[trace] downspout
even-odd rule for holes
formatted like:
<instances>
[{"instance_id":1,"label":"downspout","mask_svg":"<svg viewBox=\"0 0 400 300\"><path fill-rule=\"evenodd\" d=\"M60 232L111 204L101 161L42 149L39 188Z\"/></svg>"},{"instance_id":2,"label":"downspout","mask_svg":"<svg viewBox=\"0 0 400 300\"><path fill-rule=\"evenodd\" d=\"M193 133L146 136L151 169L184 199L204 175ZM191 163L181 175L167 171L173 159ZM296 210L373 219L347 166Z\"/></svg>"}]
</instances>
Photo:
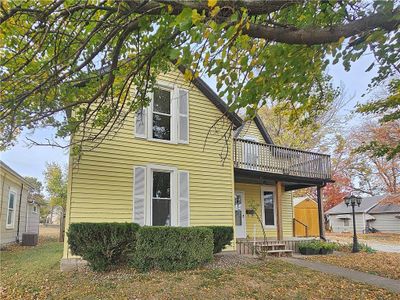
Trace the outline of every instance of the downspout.
<instances>
[{"instance_id":1,"label":"downspout","mask_svg":"<svg viewBox=\"0 0 400 300\"><path fill-rule=\"evenodd\" d=\"M317 195L318 211L319 225L319 229L320 239L326 241L324 226L324 222L323 209L321 193L321 189L326 186L326 182L325 181L322 185L318 185L317 188Z\"/></svg>"},{"instance_id":2,"label":"downspout","mask_svg":"<svg viewBox=\"0 0 400 300\"><path fill-rule=\"evenodd\" d=\"M22 182L21 186L20 195L19 203L18 218L17 227L16 242L19 243L19 239L20 223L21 207L22 200L22 196L24 184Z\"/></svg>"}]
</instances>

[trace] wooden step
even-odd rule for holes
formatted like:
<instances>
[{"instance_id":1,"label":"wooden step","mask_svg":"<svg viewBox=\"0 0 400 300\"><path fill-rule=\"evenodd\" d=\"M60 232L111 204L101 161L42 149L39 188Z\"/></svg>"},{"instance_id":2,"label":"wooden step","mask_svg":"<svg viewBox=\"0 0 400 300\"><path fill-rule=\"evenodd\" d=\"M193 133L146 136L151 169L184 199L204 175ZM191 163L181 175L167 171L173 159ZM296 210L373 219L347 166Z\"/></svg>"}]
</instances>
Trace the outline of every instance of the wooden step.
<instances>
[{"instance_id":1,"label":"wooden step","mask_svg":"<svg viewBox=\"0 0 400 300\"><path fill-rule=\"evenodd\" d=\"M279 257L283 255L285 255L292 256L293 252L293 250L283 249L281 250L270 250L266 252L267 254L268 255L279 256Z\"/></svg>"}]
</instances>

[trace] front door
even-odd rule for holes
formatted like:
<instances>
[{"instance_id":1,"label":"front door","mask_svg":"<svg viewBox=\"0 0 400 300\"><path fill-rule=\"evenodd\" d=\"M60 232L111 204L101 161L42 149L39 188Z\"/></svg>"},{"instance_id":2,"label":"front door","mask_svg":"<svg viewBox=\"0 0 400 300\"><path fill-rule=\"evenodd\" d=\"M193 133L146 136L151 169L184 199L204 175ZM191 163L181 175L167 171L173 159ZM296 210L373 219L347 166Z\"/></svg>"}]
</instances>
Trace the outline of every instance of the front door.
<instances>
[{"instance_id":1,"label":"front door","mask_svg":"<svg viewBox=\"0 0 400 300\"><path fill-rule=\"evenodd\" d=\"M235 192L235 216L236 236L238 238L245 238L246 236L245 221L245 207L244 196L244 192Z\"/></svg>"}]
</instances>

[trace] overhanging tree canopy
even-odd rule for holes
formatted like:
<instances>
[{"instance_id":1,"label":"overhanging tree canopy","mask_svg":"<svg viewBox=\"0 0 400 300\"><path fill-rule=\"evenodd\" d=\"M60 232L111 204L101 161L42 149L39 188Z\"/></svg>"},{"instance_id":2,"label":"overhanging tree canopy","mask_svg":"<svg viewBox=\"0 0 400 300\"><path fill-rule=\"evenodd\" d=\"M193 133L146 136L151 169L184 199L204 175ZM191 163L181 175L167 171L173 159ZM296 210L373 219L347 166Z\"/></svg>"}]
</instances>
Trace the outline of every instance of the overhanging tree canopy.
<instances>
[{"instance_id":1,"label":"overhanging tree canopy","mask_svg":"<svg viewBox=\"0 0 400 300\"><path fill-rule=\"evenodd\" d=\"M308 115L317 113L331 97L324 97L325 71L331 59L335 63L341 60L347 69L364 53L371 52L375 55L378 74L371 83L375 85L399 71L399 6L397 1L363 1L359 0L337 1L272 0L216 1L99 1L55 0L53 1L2 1L0 5L1 46L0 71L1 85L0 124L1 148L11 146L21 129L42 126L55 126L59 137L65 137L79 130L81 140L99 141L118 128L129 114L147 103L146 92L154 86L156 75L171 68L171 61L191 68L193 72L186 71L185 77L190 80L199 75L215 76L219 95L228 101L231 111L244 107L251 116L268 98L285 104L306 120ZM69 118L57 114L73 108L74 114ZM131 97L133 86L135 96Z\"/></svg>"}]
</instances>

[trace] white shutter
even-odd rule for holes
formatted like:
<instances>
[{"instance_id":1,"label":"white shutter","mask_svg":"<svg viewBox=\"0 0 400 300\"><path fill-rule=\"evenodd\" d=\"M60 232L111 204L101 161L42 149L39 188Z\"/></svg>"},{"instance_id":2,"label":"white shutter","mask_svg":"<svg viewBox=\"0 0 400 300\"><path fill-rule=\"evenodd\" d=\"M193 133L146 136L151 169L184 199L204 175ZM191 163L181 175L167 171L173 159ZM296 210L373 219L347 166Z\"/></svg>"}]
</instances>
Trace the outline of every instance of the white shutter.
<instances>
[{"instance_id":1,"label":"white shutter","mask_svg":"<svg viewBox=\"0 0 400 300\"><path fill-rule=\"evenodd\" d=\"M142 226L144 225L145 221L145 202L146 180L145 182L146 174L146 167L134 167L134 182L133 205L133 222L137 223Z\"/></svg>"},{"instance_id":2,"label":"white shutter","mask_svg":"<svg viewBox=\"0 0 400 300\"><path fill-rule=\"evenodd\" d=\"M147 136L147 131L146 133L147 125L147 110L146 108L142 108L137 111L135 121L135 136L137 137L146 138Z\"/></svg>"},{"instance_id":3,"label":"white shutter","mask_svg":"<svg viewBox=\"0 0 400 300\"><path fill-rule=\"evenodd\" d=\"M189 141L189 93L187 90L179 89L178 91L179 97L178 110L178 139L179 143L188 143Z\"/></svg>"},{"instance_id":4,"label":"white shutter","mask_svg":"<svg viewBox=\"0 0 400 300\"><path fill-rule=\"evenodd\" d=\"M179 215L178 226L186 227L190 225L190 216L189 193L189 173L186 171L179 171L178 174L178 189Z\"/></svg>"}]
</instances>

